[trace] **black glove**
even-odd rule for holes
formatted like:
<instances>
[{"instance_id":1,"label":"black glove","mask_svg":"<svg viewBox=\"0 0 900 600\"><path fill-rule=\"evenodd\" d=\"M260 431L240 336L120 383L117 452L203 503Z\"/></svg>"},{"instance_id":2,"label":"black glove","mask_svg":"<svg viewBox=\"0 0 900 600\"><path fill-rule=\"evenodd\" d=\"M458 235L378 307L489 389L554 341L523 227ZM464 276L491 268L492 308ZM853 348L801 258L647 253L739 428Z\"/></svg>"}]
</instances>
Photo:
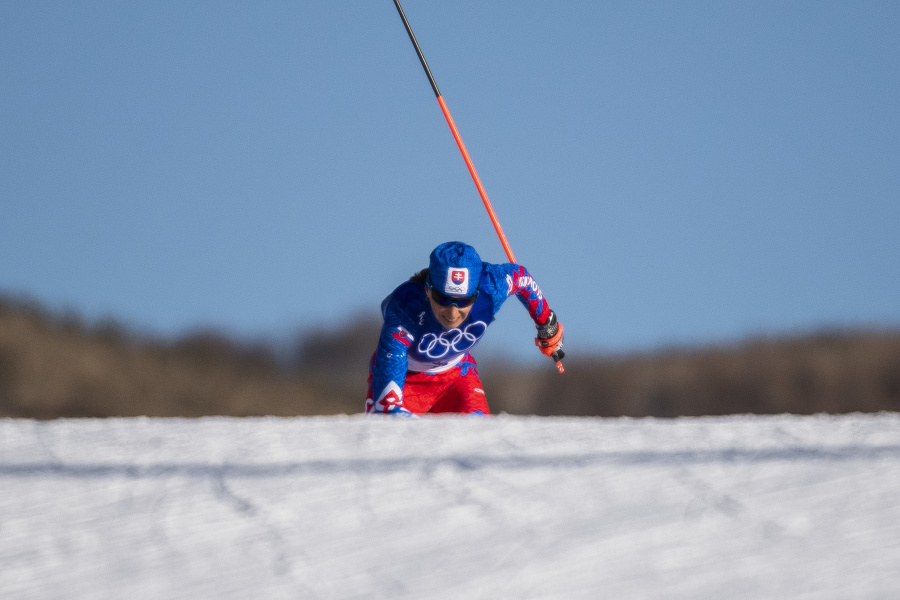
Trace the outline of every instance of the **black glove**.
<instances>
[{"instance_id":1,"label":"black glove","mask_svg":"<svg viewBox=\"0 0 900 600\"><path fill-rule=\"evenodd\" d=\"M565 355L563 349L563 338L564 330L562 324L558 320L552 309L548 318L544 325L537 325L537 335L535 342L540 351L558 363Z\"/></svg>"}]
</instances>

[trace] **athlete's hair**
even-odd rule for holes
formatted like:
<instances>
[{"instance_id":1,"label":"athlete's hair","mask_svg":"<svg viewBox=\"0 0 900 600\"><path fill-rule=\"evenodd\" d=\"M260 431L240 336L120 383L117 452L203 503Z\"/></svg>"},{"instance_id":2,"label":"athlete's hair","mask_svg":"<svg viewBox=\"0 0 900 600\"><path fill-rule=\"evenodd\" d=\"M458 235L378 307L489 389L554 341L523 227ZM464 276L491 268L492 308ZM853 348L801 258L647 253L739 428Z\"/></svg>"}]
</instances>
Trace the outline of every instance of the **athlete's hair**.
<instances>
[{"instance_id":1,"label":"athlete's hair","mask_svg":"<svg viewBox=\"0 0 900 600\"><path fill-rule=\"evenodd\" d=\"M416 273L410 277L410 281L413 281L418 283L427 284L428 279L429 277L430 269L426 267Z\"/></svg>"}]
</instances>

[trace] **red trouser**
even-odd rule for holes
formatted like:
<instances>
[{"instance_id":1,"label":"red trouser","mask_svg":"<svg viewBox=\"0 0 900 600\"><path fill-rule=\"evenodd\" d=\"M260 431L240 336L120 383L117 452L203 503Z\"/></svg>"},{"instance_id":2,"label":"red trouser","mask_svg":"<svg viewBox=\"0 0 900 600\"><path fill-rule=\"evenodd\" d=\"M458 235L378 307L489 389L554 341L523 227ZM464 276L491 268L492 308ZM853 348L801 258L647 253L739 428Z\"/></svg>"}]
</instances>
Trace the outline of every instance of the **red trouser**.
<instances>
[{"instance_id":1,"label":"red trouser","mask_svg":"<svg viewBox=\"0 0 900 600\"><path fill-rule=\"evenodd\" d=\"M490 413L474 359L469 354L461 363L446 371L435 374L408 371L403 389L403 407L416 414L433 413L482 413L486 415ZM370 368L368 398L373 398L372 375Z\"/></svg>"}]
</instances>

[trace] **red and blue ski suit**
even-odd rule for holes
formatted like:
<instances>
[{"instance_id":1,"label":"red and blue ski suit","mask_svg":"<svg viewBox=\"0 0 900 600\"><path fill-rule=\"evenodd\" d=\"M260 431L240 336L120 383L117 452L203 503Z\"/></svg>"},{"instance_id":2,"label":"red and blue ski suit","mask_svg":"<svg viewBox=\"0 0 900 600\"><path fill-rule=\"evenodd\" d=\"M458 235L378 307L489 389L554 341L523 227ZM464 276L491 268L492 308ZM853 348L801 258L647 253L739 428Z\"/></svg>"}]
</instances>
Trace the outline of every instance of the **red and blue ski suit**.
<instances>
[{"instance_id":1,"label":"red and blue ski suit","mask_svg":"<svg viewBox=\"0 0 900 600\"><path fill-rule=\"evenodd\" d=\"M538 286L525 268L514 263L498 264L482 263L479 294L464 322L458 328L446 329L434 315L423 283L411 280L400 285L381 304L384 322L370 368L366 412L405 415L444 412L489 414L489 410L471 351L480 340L502 305L510 296L516 295L537 325L545 324L550 314L550 309Z\"/></svg>"}]
</instances>

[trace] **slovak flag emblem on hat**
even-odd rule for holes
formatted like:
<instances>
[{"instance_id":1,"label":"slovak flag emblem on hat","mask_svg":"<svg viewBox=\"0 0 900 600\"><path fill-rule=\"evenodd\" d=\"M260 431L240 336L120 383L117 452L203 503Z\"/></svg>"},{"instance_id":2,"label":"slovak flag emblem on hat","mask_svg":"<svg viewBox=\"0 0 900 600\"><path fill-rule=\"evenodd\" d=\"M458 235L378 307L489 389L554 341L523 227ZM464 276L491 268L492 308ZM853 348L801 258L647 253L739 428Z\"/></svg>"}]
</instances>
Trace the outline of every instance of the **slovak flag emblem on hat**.
<instances>
[{"instance_id":1,"label":"slovak flag emblem on hat","mask_svg":"<svg viewBox=\"0 0 900 600\"><path fill-rule=\"evenodd\" d=\"M451 295L466 295L468 292L468 287L469 273L467 268L450 267L446 281L444 293Z\"/></svg>"}]
</instances>

